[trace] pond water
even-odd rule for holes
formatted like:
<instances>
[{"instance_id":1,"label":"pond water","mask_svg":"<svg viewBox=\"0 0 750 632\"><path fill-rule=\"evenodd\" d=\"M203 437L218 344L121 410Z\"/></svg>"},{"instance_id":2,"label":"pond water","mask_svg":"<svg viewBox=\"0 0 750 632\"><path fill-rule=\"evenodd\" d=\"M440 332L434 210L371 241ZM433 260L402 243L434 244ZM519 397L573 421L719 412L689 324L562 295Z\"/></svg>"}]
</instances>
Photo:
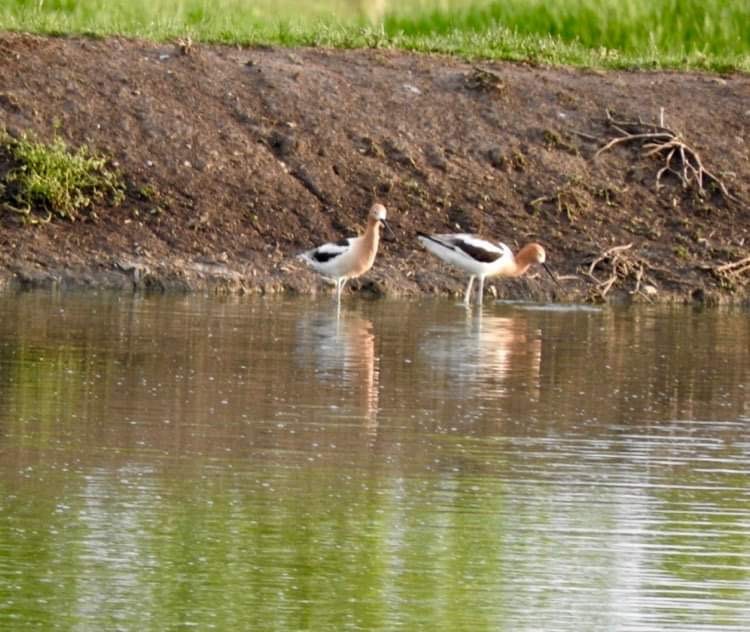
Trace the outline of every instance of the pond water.
<instances>
[{"instance_id":1,"label":"pond water","mask_svg":"<svg viewBox=\"0 0 750 632\"><path fill-rule=\"evenodd\" d=\"M749 630L750 624L750 317L747 311L699 311L684 307L624 309L487 303L482 312L468 312L451 301L369 302L346 297L339 316L329 300L29 293L0 297L0 630L569 630Z\"/></svg>"}]
</instances>

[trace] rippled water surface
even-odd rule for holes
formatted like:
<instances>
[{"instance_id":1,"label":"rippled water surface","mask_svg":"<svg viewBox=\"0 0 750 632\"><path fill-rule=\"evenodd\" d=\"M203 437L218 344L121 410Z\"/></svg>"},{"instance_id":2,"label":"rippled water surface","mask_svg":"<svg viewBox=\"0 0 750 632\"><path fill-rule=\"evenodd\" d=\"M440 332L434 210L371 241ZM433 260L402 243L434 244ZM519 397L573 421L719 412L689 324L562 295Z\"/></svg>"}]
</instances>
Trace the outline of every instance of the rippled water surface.
<instances>
[{"instance_id":1,"label":"rippled water surface","mask_svg":"<svg viewBox=\"0 0 750 632\"><path fill-rule=\"evenodd\" d=\"M0 630L572 630L750 630L750 316L747 311L696 311L686 308L624 310L496 304L471 314L449 301L369 303L346 298L339 319L331 301L77 295L25 294L0 298Z\"/></svg>"}]
</instances>

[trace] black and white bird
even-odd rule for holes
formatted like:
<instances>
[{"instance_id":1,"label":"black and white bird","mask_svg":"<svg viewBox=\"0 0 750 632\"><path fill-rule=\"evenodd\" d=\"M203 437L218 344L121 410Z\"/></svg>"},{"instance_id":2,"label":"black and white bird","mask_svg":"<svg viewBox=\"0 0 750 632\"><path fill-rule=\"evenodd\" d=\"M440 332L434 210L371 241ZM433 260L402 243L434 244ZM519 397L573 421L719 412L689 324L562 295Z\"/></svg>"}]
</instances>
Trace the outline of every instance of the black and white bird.
<instances>
[{"instance_id":1,"label":"black and white bird","mask_svg":"<svg viewBox=\"0 0 750 632\"><path fill-rule=\"evenodd\" d=\"M546 263L546 254L544 248L536 243L526 244L515 256L508 246L501 242L493 243L470 234L437 234L429 235L418 231L418 239L427 250L442 260L463 271L470 276L464 299L465 304L469 305L472 286L475 278L479 277L478 304L482 304L484 284L484 278L493 276L516 277L525 273L531 265L541 264L557 284L557 281Z\"/></svg>"},{"instance_id":2,"label":"black and white bird","mask_svg":"<svg viewBox=\"0 0 750 632\"><path fill-rule=\"evenodd\" d=\"M392 233L386 221L387 210L381 203L374 203L369 212L367 227L361 236L346 238L334 243L327 243L297 255L314 270L335 283L337 303L340 303L341 293L347 280L362 275L372 267L377 253L380 237L380 225L385 226Z\"/></svg>"}]
</instances>

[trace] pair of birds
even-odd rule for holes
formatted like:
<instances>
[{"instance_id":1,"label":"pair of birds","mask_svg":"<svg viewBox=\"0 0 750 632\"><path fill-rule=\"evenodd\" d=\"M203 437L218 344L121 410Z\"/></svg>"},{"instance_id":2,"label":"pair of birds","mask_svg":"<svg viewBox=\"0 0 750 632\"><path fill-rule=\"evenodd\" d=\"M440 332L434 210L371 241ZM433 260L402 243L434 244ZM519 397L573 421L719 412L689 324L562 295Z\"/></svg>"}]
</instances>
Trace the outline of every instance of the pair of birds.
<instances>
[{"instance_id":1,"label":"pair of birds","mask_svg":"<svg viewBox=\"0 0 750 632\"><path fill-rule=\"evenodd\" d=\"M479 278L477 303L482 304L485 277L495 276L513 277L522 275L534 264L541 264L557 284L557 281L546 263L545 249L537 243L528 243L515 256L509 247L502 243L493 243L469 234L428 234L417 232L418 239L428 251L469 275L464 301L468 306L474 279ZM369 210L367 228L361 236L346 238L334 243L327 243L298 255L314 270L335 283L337 302L340 302L341 292L347 280L362 275L372 267L378 249L381 224L394 234L386 222L387 210L382 204L376 203Z\"/></svg>"}]
</instances>

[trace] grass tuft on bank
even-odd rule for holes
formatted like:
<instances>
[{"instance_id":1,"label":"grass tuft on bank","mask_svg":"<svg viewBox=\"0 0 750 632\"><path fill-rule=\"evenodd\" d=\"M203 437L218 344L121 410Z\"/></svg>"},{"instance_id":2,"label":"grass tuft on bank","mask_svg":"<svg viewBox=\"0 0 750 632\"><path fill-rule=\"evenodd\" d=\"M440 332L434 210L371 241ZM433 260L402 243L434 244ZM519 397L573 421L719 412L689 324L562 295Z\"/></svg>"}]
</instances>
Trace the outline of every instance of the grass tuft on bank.
<instances>
[{"instance_id":1,"label":"grass tuft on bank","mask_svg":"<svg viewBox=\"0 0 750 632\"><path fill-rule=\"evenodd\" d=\"M467 58L505 59L606 68L666 68L750 71L750 3L746 0L528 0L230 0L7 0L0 7L0 29L51 34L121 35L162 41L190 37L193 41L248 45L321 46L345 48L380 47L455 54Z\"/></svg>"},{"instance_id":2,"label":"grass tuft on bank","mask_svg":"<svg viewBox=\"0 0 750 632\"><path fill-rule=\"evenodd\" d=\"M23 216L31 222L45 222L55 217L74 221L100 201L108 199L115 203L121 202L124 195L124 185L120 174L109 166L106 158L95 153L84 145L73 151L59 135L47 144L27 135L20 135L17 139L0 129L0 165L6 166L0 173L0 208Z\"/></svg>"}]
</instances>

